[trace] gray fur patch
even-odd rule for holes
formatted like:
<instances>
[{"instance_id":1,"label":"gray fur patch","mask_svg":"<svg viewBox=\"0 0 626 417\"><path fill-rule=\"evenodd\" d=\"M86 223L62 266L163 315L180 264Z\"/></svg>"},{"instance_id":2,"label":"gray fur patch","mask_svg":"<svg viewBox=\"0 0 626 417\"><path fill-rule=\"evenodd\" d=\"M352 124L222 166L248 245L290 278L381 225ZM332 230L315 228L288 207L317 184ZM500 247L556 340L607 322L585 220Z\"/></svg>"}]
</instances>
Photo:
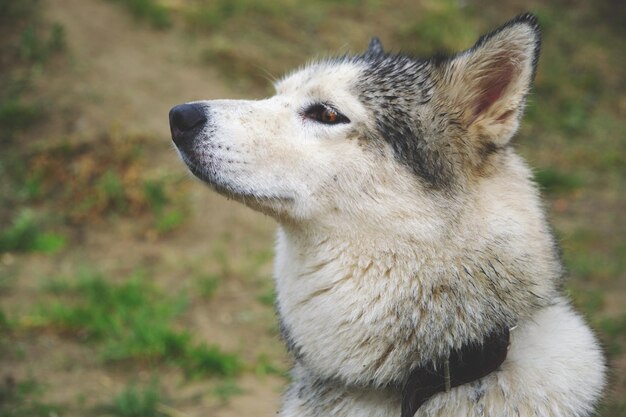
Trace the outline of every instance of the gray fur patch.
<instances>
[{"instance_id":1,"label":"gray fur patch","mask_svg":"<svg viewBox=\"0 0 626 417\"><path fill-rule=\"evenodd\" d=\"M370 109L376 121L376 133L366 138L373 141L382 140L389 145L398 161L408 167L429 187L440 189L453 184L454 170L449 159L439 143L426 139L433 134L425 130L424 124L428 123L431 128L439 122L435 120L423 121L421 112L431 100L434 86L431 74L432 66L429 61L402 55L376 54L366 54L356 59L365 64L365 70L355 89L364 105ZM454 123L454 118L446 117L447 122ZM448 126L442 125L440 130L444 131Z\"/></svg>"}]
</instances>

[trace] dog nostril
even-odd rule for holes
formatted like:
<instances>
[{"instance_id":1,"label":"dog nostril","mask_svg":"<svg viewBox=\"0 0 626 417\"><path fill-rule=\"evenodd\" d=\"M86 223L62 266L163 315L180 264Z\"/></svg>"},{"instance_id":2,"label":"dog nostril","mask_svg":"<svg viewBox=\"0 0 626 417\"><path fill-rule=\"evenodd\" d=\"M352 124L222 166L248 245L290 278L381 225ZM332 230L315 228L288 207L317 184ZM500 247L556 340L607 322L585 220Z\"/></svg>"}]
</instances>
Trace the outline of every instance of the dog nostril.
<instances>
[{"instance_id":1,"label":"dog nostril","mask_svg":"<svg viewBox=\"0 0 626 417\"><path fill-rule=\"evenodd\" d=\"M184 104L173 107L170 111L169 117L170 121L170 125L173 131L185 132L193 129L206 122L207 118L203 107L198 104Z\"/></svg>"}]
</instances>

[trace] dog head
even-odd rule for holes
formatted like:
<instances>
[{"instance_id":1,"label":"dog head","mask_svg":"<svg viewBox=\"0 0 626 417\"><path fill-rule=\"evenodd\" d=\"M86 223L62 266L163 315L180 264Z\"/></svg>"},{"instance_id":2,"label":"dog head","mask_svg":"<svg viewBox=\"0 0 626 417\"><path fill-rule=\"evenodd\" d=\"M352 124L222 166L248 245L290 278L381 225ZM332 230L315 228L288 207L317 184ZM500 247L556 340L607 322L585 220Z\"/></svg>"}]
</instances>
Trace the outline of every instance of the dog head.
<instances>
[{"instance_id":1,"label":"dog head","mask_svg":"<svg viewBox=\"0 0 626 417\"><path fill-rule=\"evenodd\" d=\"M431 216L430 226L437 223L437 212L454 196L461 195L482 179L497 175L504 170L503 156L517 127L534 73L540 38L535 18L526 13L480 39L471 49L450 57L438 56L426 59L385 53L379 41L374 39L364 54L316 62L288 76L276 84L276 96L256 101L232 100L200 101L176 106L169 112L172 136L180 155L192 173L221 193L285 222L325 221L337 227L356 216L361 224L382 225L385 218L403 216L402 207L410 208L412 217Z\"/></svg>"}]
</instances>

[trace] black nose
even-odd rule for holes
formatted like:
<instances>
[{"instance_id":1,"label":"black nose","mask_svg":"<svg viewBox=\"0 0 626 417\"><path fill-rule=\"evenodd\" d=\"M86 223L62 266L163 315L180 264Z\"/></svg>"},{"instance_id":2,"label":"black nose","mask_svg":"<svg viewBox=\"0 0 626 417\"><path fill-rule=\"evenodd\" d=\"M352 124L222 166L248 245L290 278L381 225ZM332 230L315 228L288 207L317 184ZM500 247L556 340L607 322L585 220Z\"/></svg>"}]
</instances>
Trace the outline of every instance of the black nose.
<instances>
[{"instance_id":1,"label":"black nose","mask_svg":"<svg viewBox=\"0 0 626 417\"><path fill-rule=\"evenodd\" d=\"M187 139L194 137L198 130L204 125L207 120L207 116L204 107L199 104L182 104L172 108L169 113L170 127L173 141L178 145Z\"/></svg>"}]
</instances>

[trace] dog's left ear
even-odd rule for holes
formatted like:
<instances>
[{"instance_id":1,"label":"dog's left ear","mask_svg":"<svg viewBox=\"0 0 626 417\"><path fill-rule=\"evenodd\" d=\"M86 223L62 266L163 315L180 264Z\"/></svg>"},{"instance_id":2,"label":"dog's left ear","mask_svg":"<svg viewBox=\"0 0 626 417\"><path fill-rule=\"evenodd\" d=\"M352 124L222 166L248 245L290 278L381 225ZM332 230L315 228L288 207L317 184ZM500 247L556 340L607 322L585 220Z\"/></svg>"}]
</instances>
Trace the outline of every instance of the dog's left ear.
<instances>
[{"instance_id":1,"label":"dog's left ear","mask_svg":"<svg viewBox=\"0 0 626 417\"><path fill-rule=\"evenodd\" d=\"M437 62L438 90L443 95L439 98L452 106L454 112L460 115L460 121L468 131L499 146L505 145L517 130L524 106L526 96L533 80L540 47L540 33L535 15L527 13L519 16L492 32L480 38L472 48L452 58Z\"/></svg>"},{"instance_id":2,"label":"dog's left ear","mask_svg":"<svg viewBox=\"0 0 626 417\"><path fill-rule=\"evenodd\" d=\"M372 38L368 46L368 48L364 54L366 56L372 56L383 55L384 51L382 43L378 37L372 37Z\"/></svg>"}]
</instances>

